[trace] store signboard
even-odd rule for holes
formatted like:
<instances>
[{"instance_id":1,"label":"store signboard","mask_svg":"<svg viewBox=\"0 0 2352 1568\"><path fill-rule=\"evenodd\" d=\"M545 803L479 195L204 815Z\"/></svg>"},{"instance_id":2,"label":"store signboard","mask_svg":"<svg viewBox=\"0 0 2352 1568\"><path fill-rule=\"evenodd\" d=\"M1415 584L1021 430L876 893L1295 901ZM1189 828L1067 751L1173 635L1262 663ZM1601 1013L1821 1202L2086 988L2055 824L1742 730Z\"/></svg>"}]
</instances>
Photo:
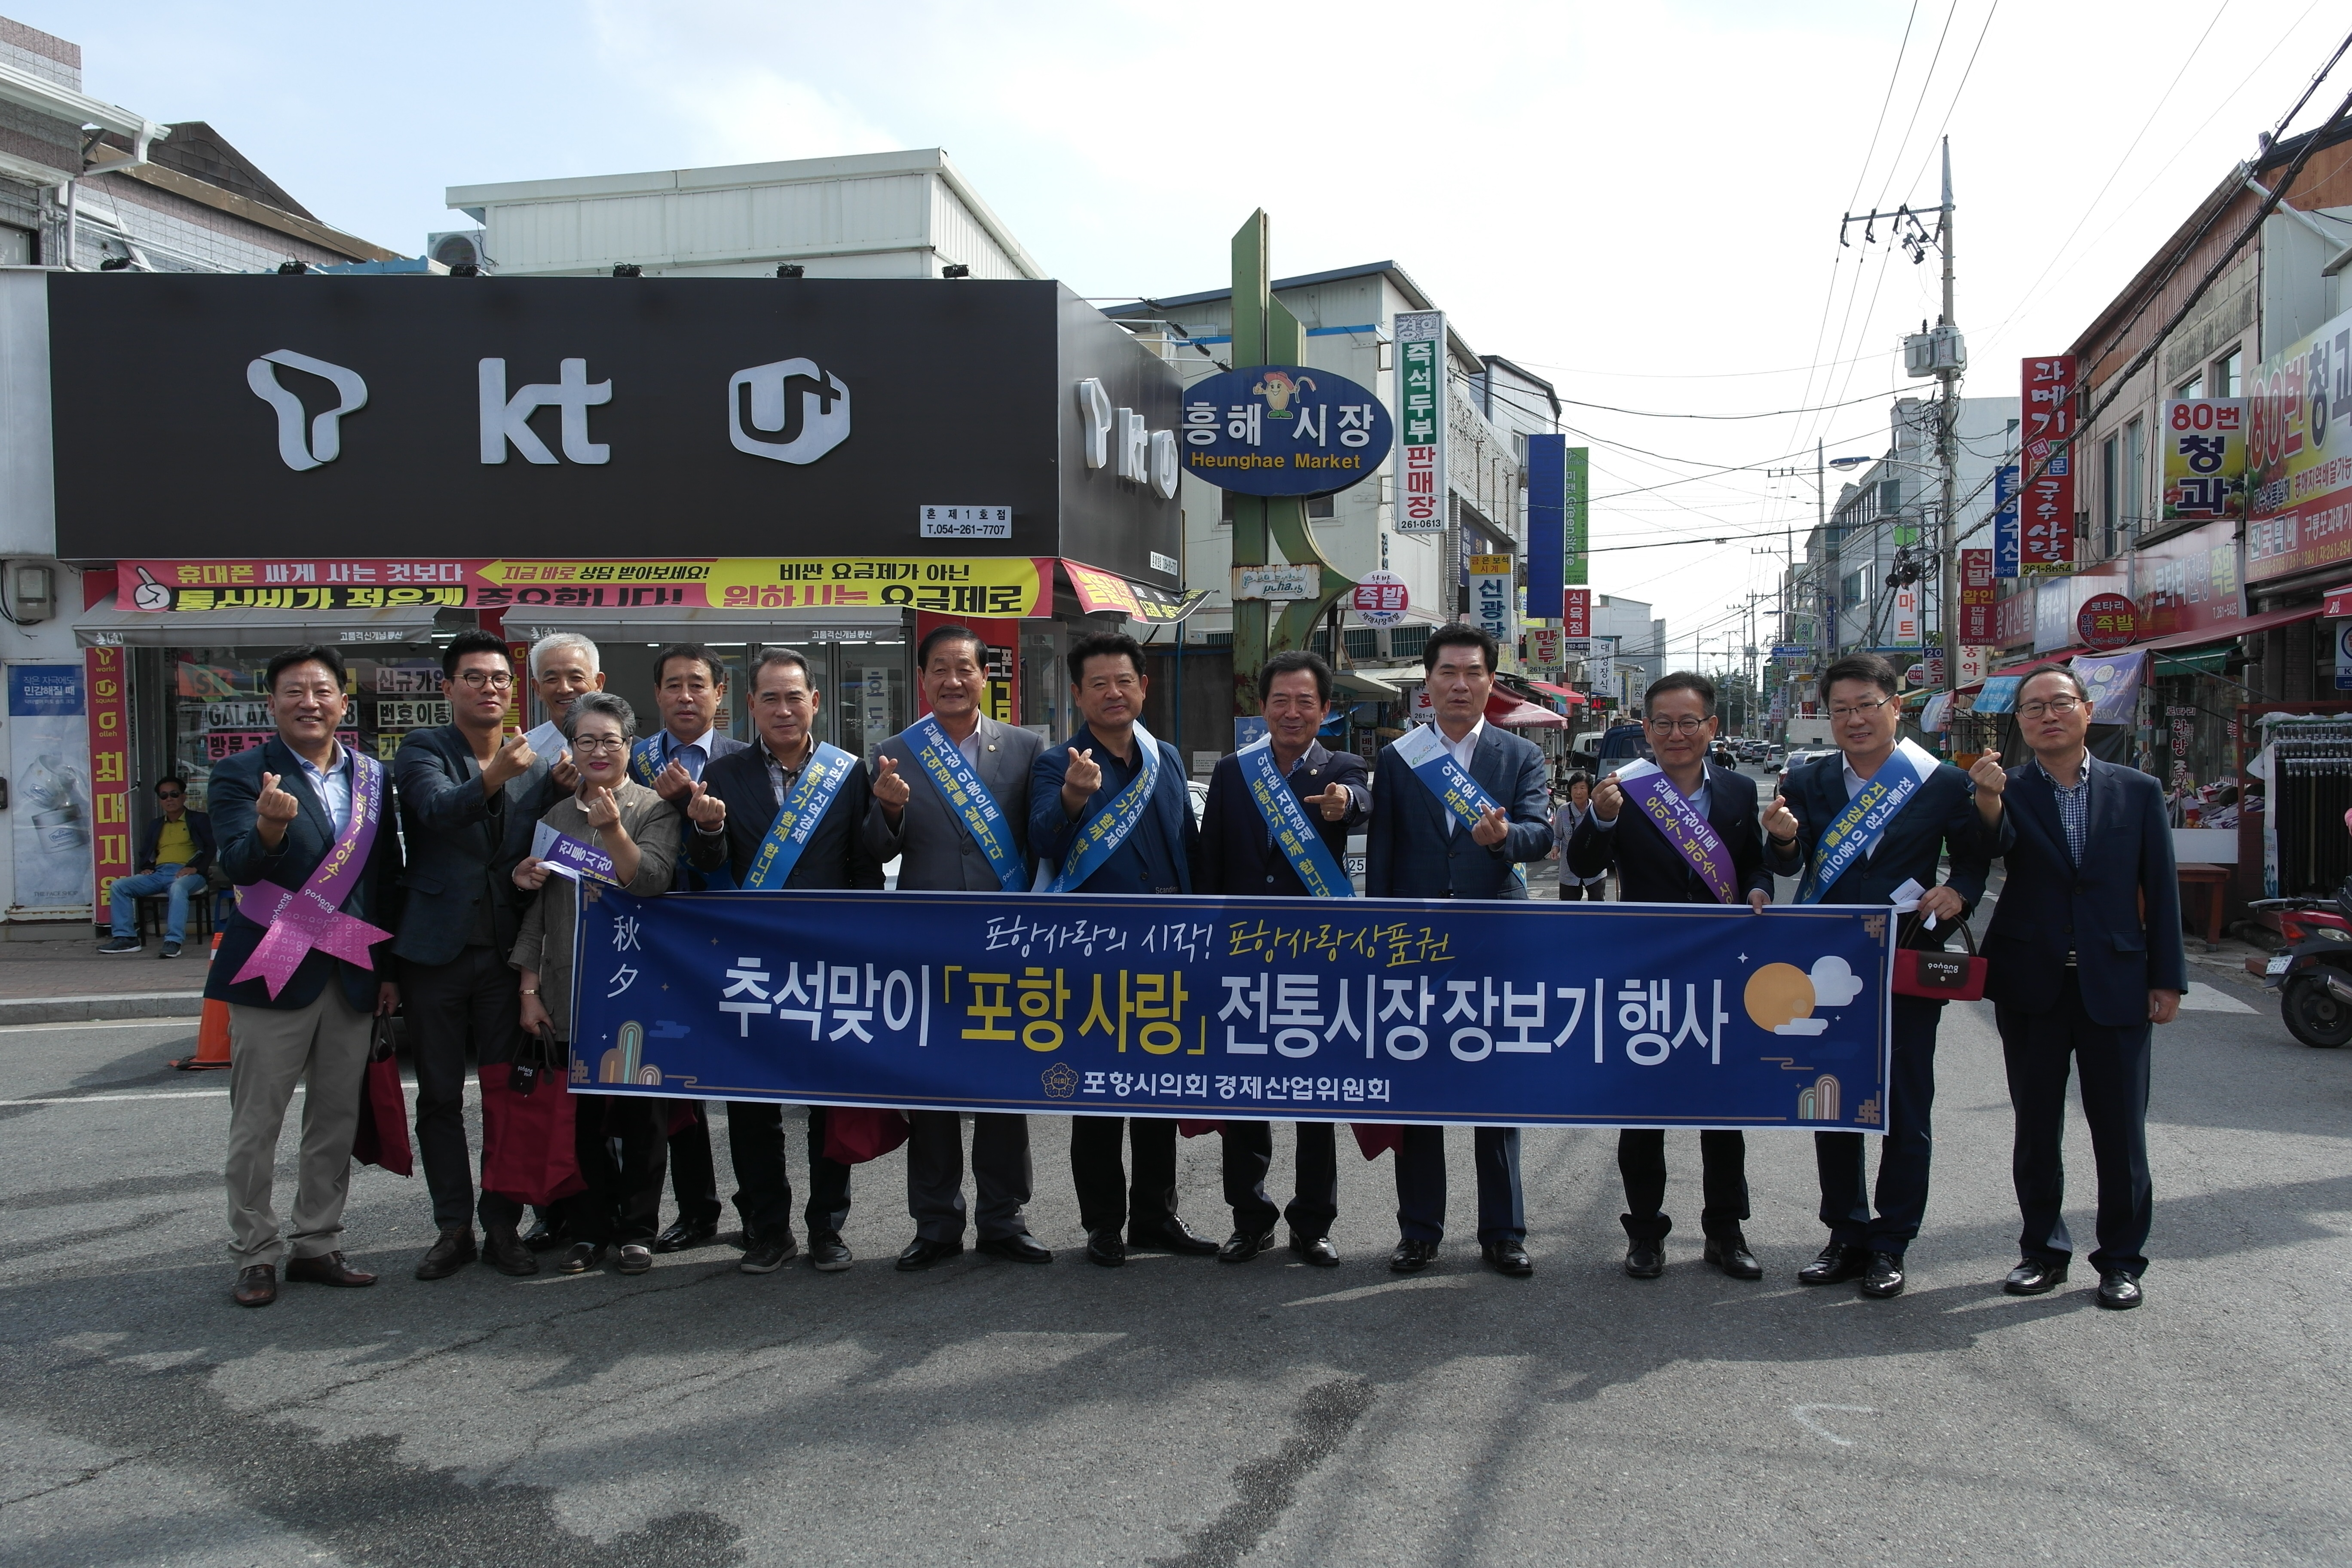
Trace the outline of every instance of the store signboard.
<instances>
[{"instance_id":1,"label":"store signboard","mask_svg":"<svg viewBox=\"0 0 2352 1568\"><path fill-rule=\"evenodd\" d=\"M2044 580L2032 584L2033 652L2054 653L2077 645L2081 639L2079 618L2086 604L2100 595L2129 601L2124 591L2129 587L2128 558L2101 563L2090 574Z\"/></svg>"},{"instance_id":2,"label":"store signboard","mask_svg":"<svg viewBox=\"0 0 2352 1568\"><path fill-rule=\"evenodd\" d=\"M2352 312L2346 312L2264 362L2252 379L2248 398L2248 498L2245 577L2257 583L2352 561Z\"/></svg>"},{"instance_id":3,"label":"store signboard","mask_svg":"<svg viewBox=\"0 0 2352 1568\"><path fill-rule=\"evenodd\" d=\"M1591 637L1591 592L1589 588L1570 588L1564 593L1562 626L1566 636L1572 643Z\"/></svg>"},{"instance_id":4,"label":"store signboard","mask_svg":"<svg viewBox=\"0 0 2352 1568\"><path fill-rule=\"evenodd\" d=\"M2246 399L2196 399L2167 400L2162 413L2163 477L2160 518L2163 524L2243 518L2246 505Z\"/></svg>"},{"instance_id":5,"label":"store signboard","mask_svg":"<svg viewBox=\"0 0 2352 1568\"><path fill-rule=\"evenodd\" d=\"M1505 668L1516 661L1517 628L1514 615L1514 558L1507 554L1475 554L1466 557L1471 623L1490 634L1502 650Z\"/></svg>"},{"instance_id":6,"label":"store signboard","mask_svg":"<svg viewBox=\"0 0 2352 1568\"><path fill-rule=\"evenodd\" d=\"M1567 448L1565 471L1564 531L1565 583L1570 585L1582 585L1588 583L1589 554L1590 456L1588 447Z\"/></svg>"},{"instance_id":7,"label":"store signboard","mask_svg":"<svg viewBox=\"0 0 2352 1568\"><path fill-rule=\"evenodd\" d=\"M2139 636L2143 638L2167 637L2188 632L2210 630L2222 637L2245 616L2239 563L2239 529L2235 521L2224 520L2146 544L2134 552L2132 589L2137 605Z\"/></svg>"},{"instance_id":8,"label":"store signboard","mask_svg":"<svg viewBox=\"0 0 2352 1568\"><path fill-rule=\"evenodd\" d=\"M2352 690L2352 621L2338 621L2334 626L2336 651L2335 676L2335 689L2340 691Z\"/></svg>"},{"instance_id":9,"label":"store signboard","mask_svg":"<svg viewBox=\"0 0 2352 1568\"><path fill-rule=\"evenodd\" d=\"M2074 572L2075 398L2080 389L2074 355L2059 355L2024 359L2022 375L2022 464L2027 481L2021 500L2020 570L2022 576L2065 575Z\"/></svg>"},{"instance_id":10,"label":"store signboard","mask_svg":"<svg viewBox=\"0 0 2352 1568\"><path fill-rule=\"evenodd\" d=\"M114 879L131 873L124 659L120 648L91 648L80 663L24 663L6 666L9 773L14 787L8 819L16 913L95 917ZM109 684L103 704L110 721L106 745L93 745L91 696L101 679Z\"/></svg>"},{"instance_id":11,"label":"store signboard","mask_svg":"<svg viewBox=\"0 0 2352 1568\"><path fill-rule=\"evenodd\" d=\"M1208 590L1200 588L1186 594L1171 593L1066 559L1061 563L1085 615L1118 612L1131 620L1160 626L1179 625L1206 601Z\"/></svg>"},{"instance_id":12,"label":"store signboard","mask_svg":"<svg viewBox=\"0 0 2352 1568\"><path fill-rule=\"evenodd\" d=\"M1351 590L1350 606L1359 620L1370 626L1381 627L1392 626L1402 620L1409 608L1409 588L1402 577L1393 572L1375 571L1366 574Z\"/></svg>"},{"instance_id":13,"label":"store signboard","mask_svg":"<svg viewBox=\"0 0 2352 1568\"><path fill-rule=\"evenodd\" d=\"M709 555L821 554L847 538L877 553L954 563L972 550L972 523L1007 556L1073 555L1173 587L1151 562L1181 552L1181 508L1174 498L1181 384L1175 369L1054 281L849 279L478 279L420 288L357 278L58 273L47 278L49 376L58 408L114 407L135 387L134 421L58 419L52 435L58 535L91 559L170 557L196 538L225 557L278 555L332 539L394 541L426 558L461 558L485 538L541 533L586 559L630 558L683 532ZM943 494L961 515L935 531ZM1329 449L1346 452L1335 414Z\"/></svg>"},{"instance_id":14,"label":"store signboard","mask_svg":"<svg viewBox=\"0 0 2352 1568\"><path fill-rule=\"evenodd\" d=\"M1992 667L1994 650L1988 646L1964 646L1959 648L1955 686L1964 688L1975 685L1984 680Z\"/></svg>"},{"instance_id":15,"label":"store signboard","mask_svg":"<svg viewBox=\"0 0 2352 1568\"><path fill-rule=\"evenodd\" d=\"M1256 496L1292 497L1343 490L1377 473L1394 438L1392 420L1374 392L1333 373L1297 365L1257 365L1224 372L1194 384L1183 392L1181 471L1219 489Z\"/></svg>"},{"instance_id":16,"label":"store signboard","mask_svg":"<svg viewBox=\"0 0 2352 1568\"><path fill-rule=\"evenodd\" d=\"M1990 644L1993 639L1997 596L1993 563L1994 552L1988 550L1964 550L1959 552L1960 581L1958 611L1960 641L1964 644Z\"/></svg>"},{"instance_id":17,"label":"store signboard","mask_svg":"<svg viewBox=\"0 0 2352 1568\"><path fill-rule=\"evenodd\" d=\"M1275 563L1264 565L1233 566L1231 594L1234 600L1297 601L1319 599L1321 593L1320 566L1314 564Z\"/></svg>"},{"instance_id":18,"label":"store signboard","mask_svg":"<svg viewBox=\"0 0 2352 1568\"><path fill-rule=\"evenodd\" d=\"M2001 466L1994 475L1994 549L1996 578L2015 579L2021 575L2021 542L2019 523L2018 490L2021 479L2021 467L2013 463Z\"/></svg>"},{"instance_id":19,"label":"store signboard","mask_svg":"<svg viewBox=\"0 0 2352 1568\"><path fill-rule=\"evenodd\" d=\"M1398 476L1394 529L1401 532L1442 532L1448 525L1446 453L1447 408L1445 324L1443 311L1397 312L1392 319L1396 385Z\"/></svg>"},{"instance_id":20,"label":"store signboard","mask_svg":"<svg viewBox=\"0 0 2352 1568\"><path fill-rule=\"evenodd\" d=\"M2090 595L2076 612L2075 627L2078 640L2086 647L2104 651L2125 647L2136 638L2136 610L2132 600L2126 595L2109 590Z\"/></svg>"},{"instance_id":21,"label":"store signboard","mask_svg":"<svg viewBox=\"0 0 2352 1568\"><path fill-rule=\"evenodd\" d=\"M1526 633L1529 668L1537 673L1557 674L1565 668L1567 637L1563 630L1556 626L1530 626Z\"/></svg>"},{"instance_id":22,"label":"store signboard","mask_svg":"<svg viewBox=\"0 0 2352 1568\"><path fill-rule=\"evenodd\" d=\"M1922 635L1919 590L1907 586L1896 589L1888 626L1888 642L1896 648L1915 648L1920 645Z\"/></svg>"}]
</instances>

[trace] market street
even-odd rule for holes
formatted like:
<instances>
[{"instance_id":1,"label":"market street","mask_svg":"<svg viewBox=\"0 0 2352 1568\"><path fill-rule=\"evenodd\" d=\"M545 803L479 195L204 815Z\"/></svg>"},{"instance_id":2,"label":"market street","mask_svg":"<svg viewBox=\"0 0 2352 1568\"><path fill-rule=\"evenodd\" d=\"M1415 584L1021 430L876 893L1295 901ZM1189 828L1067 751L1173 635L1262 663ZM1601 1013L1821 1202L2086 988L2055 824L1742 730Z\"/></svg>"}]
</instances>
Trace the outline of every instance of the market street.
<instances>
[{"instance_id":1,"label":"market street","mask_svg":"<svg viewBox=\"0 0 2352 1568\"><path fill-rule=\"evenodd\" d=\"M2352 1443L2345 1385L2352 1057L2294 1045L2257 988L2205 967L2189 1013L2158 1034L2152 1143L2158 1207L2144 1310L2094 1311L2088 1270L2046 1299L2007 1299L1997 1284L2014 1258L2008 1106L1987 1006L1957 1005L1943 1029L1937 1184L1907 1295L1883 1304L1792 1283L1818 1243L1810 1140L1768 1133L1750 1138L1761 1285L1737 1285L1698 1263L1694 1141L1670 1140L1677 1229L1662 1281L1624 1278L1612 1134L1530 1131L1525 1155L1533 1279L1487 1273L1458 1231L1434 1274L1392 1277L1390 1173L1343 1150L1339 1270L1308 1269L1280 1250L1239 1268L1153 1253L1112 1272L1082 1262L1061 1120L1037 1118L1035 1233L1059 1255L1041 1269L970 1256L919 1277L888 1267L906 1237L902 1152L858 1171L847 1275L740 1276L726 1246L662 1258L649 1276L504 1279L478 1265L431 1286L408 1276L430 1233L422 1184L362 1169L348 1213L354 1260L384 1275L365 1292L294 1285L266 1312L232 1306L219 1196L225 1084L162 1068L193 1043L185 1020L3 1031L6 1263L0 1266L0 1533L9 1563L711 1563L2012 1562L2126 1544L2135 1561L2340 1562L2352 1522L2340 1463ZM1182 1145L1183 1205L1201 1229L1222 1234L1213 1136ZM2088 1235L2087 1144L2074 1124L2069 1224ZM1472 1188L1465 1136L1452 1139L1458 1209Z\"/></svg>"}]
</instances>

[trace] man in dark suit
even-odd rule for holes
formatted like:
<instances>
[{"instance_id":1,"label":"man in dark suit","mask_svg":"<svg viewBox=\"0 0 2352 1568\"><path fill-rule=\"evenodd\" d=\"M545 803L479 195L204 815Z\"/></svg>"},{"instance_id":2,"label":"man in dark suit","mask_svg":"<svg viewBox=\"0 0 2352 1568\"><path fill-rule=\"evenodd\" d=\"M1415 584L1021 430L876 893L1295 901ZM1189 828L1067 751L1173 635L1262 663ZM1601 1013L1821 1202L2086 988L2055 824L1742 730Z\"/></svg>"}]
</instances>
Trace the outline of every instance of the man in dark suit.
<instances>
[{"instance_id":1,"label":"man in dark suit","mask_svg":"<svg viewBox=\"0 0 2352 1568\"><path fill-rule=\"evenodd\" d=\"M1988 996L1994 1001L2016 1120L2012 1173L2023 1221L2020 1263L2003 1283L2010 1294L2042 1295L2066 1279L2073 1242L2061 1215L2063 1189L2062 1146L2071 1058L2081 1061L2083 1106L2092 1137L2097 1177L2097 1305L2123 1310L2138 1306L2153 1205L2146 1142L2151 1026L2173 1021L2187 982L2170 824L2161 786L2148 774L2091 758L2085 742L2093 711L2088 691L2073 670L2053 663L2030 671L2017 691L2016 719L2034 758L2013 771L1989 754L1975 768L1979 809L1990 833L2009 817L2006 882L1987 934Z\"/></svg>"},{"instance_id":2,"label":"man in dark suit","mask_svg":"<svg viewBox=\"0 0 2352 1568\"><path fill-rule=\"evenodd\" d=\"M961 626L941 626L926 634L919 647L919 682L929 716L878 747L873 805L863 825L866 851L877 862L899 859L898 889L1021 892L1028 889L1027 794L1030 771L1045 742L1034 733L997 722L979 710L986 689L985 651L976 634ZM915 1272L962 1253L965 1224L961 1116L954 1111L911 1111L908 1163L909 1210L918 1233L898 1259L898 1269ZM978 1192L977 1232L979 1250L1023 1263L1049 1263L1053 1254L1030 1235L1023 1211L1034 1185L1027 1119L1020 1114L978 1113L973 1116L971 1166ZM996 840L1003 866L993 863L921 757L942 735L992 802L999 816L986 829Z\"/></svg>"},{"instance_id":3,"label":"man in dark suit","mask_svg":"<svg viewBox=\"0 0 2352 1568\"><path fill-rule=\"evenodd\" d=\"M716 760L689 788L689 853L698 869L729 869L738 890L761 887L761 851L785 802L819 751L814 730L821 700L805 658L789 647L768 647L752 669L751 717L762 742ZM749 1248L739 1268L745 1273L770 1274L800 1253L791 1225L792 1196L785 1160L782 1104L772 1101L733 1101L729 1108L729 1142L739 1189L734 1201L744 1221ZM863 828L873 802L866 770L851 758L848 771L781 885L788 889L882 889L880 863L866 849ZM831 1273L850 1268L852 1254L839 1234L850 1208L850 1166L824 1156L825 1109L810 1107L807 1118L811 1191L804 1213L813 1268Z\"/></svg>"},{"instance_id":4,"label":"man in dark suit","mask_svg":"<svg viewBox=\"0 0 2352 1568\"><path fill-rule=\"evenodd\" d=\"M1075 707L1085 721L1066 747L1044 747L1033 767L1029 794L1029 847L1046 866L1065 873L1055 884L1064 891L1158 895L1192 892L1200 846L1185 772L1175 748L1155 739L1159 770L1152 795L1124 838L1082 880L1065 886L1086 825L1100 815L1145 771L1145 731L1138 729L1148 690L1140 647L1122 634L1096 634L1077 640L1067 654ZM1122 1266L1129 1248L1161 1248L1185 1254L1214 1254L1218 1245L1192 1234L1177 1213L1174 1121L1165 1119L1078 1116L1071 1120L1071 1158L1089 1261L1107 1267ZM1131 1184L1121 1165L1122 1125L1135 1161Z\"/></svg>"},{"instance_id":5,"label":"man in dark suit","mask_svg":"<svg viewBox=\"0 0 2352 1568\"><path fill-rule=\"evenodd\" d=\"M510 787L542 762L522 734L499 739L512 705L514 677L506 645L492 632L474 629L459 632L444 652L443 692L454 722L410 733L394 760L408 859L398 941L417 1084L416 1134L439 1236L415 1269L420 1280L445 1279L479 1256L471 1224L478 1207L489 1261L503 1274L535 1274L538 1262L518 1235L521 1203L484 1187L477 1202L461 1106L468 1050L479 1068L512 1061L520 1043L519 979L507 961L519 931L522 898L510 879L516 864L530 852L532 825L562 792L550 768L519 798Z\"/></svg>"},{"instance_id":6,"label":"man in dark suit","mask_svg":"<svg viewBox=\"0 0 2352 1568\"><path fill-rule=\"evenodd\" d=\"M1347 837L1369 818L1370 805L1364 761L1352 753L1328 752L1316 738L1330 704L1332 672L1319 655L1292 651L1274 655L1261 667L1258 683L1269 757L1343 875ZM1276 1217L1287 1218L1291 1249L1310 1264L1330 1267L1340 1261L1328 1236L1337 1214L1336 1124L1327 1121L1297 1123L1294 1196L1286 1210L1277 1210L1265 1189L1272 1155L1272 1130L1268 1121L1226 1121L1222 1124L1223 1186L1236 1228L1218 1254L1221 1262L1240 1263L1271 1248ZM1212 776L1202 816L1199 892L1258 897L1308 897L1311 893L1286 854L1279 848L1246 781L1238 754L1222 758Z\"/></svg>"},{"instance_id":7,"label":"man in dark suit","mask_svg":"<svg viewBox=\"0 0 2352 1568\"><path fill-rule=\"evenodd\" d=\"M1366 892L1369 897L1526 899L1528 893L1516 864L1542 858L1552 846L1545 762L1535 744L1486 724L1484 716L1496 670L1495 640L1481 628L1456 622L1432 632L1423 648L1426 687L1437 717L1429 732L1495 803L1473 824L1459 820L1399 751L1412 736L1382 749L1378 763L1368 844ZM1479 1237L1483 1259L1502 1273L1522 1278L1534 1272L1524 1247L1525 1223L1519 1169L1519 1129L1481 1126L1474 1131L1474 1160L1479 1189ZM1442 1126L1404 1127L1395 1163L1401 1239L1390 1260L1392 1270L1414 1273L1434 1262L1443 1235L1446 1184Z\"/></svg>"},{"instance_id":8,"label":"man in dark suit","mask_svg":"<svg viewBox=\"0 0 2352 1568\"><path fill-rule=\"evenodd\" d=\"M673 643L657 650L655 663L656 703L664 728L639 744L644 765L633 759L632 776L648 784L683 815L708 764L745 749L747 744L716 730L716 720L726 696L726 669L715 652L697 643ZM677 1220L656 1239L654 1251L663 1253L697 1248L714 1238L720 1215L706 1101L693 1100L691 1118L668 1137L667 1152L671 1183L678 1211ZM680 854L673 879L674 890L705 890L709 879ZM682 842L691 842L692 824L681 821Z\"/></svg>"},{"instance_id":9,"label":"man in dark suit","mask_svg":"<svg viewBox=\"0 0 2352 1568\"><path fill-rule=\"evenodd\" d=\"M1625 900L1712 905L1743 899L1759 913L1770 900L1770 875L1764 868L1756 784L1746 776L1708 759L1717 729L1715 685L1702 674L1675 671L1652 683L1645 693L1646 729L1656 763L1634 763L1602 783L1567 850L1566 866L1576 877L1599 877L1614 865ZM1743 1133L1736 1129L1702 1130L1704 1258L1736 1279L1760 1280L1763 1270L1746 1246L1742 1226L1749 1213ZM1629 1210L1621 1219L1630 1241L1624 1272L1636 1279L1657 1278L1664 1270L1663 1244L1673 1220L1661 1211L1667 1179L1664 1129L1630 1128L1621 1131L1618 1159ZM1663 828L1651 809L1626 810L1628 785L1663 808L1672 806L1645 779L1660 778L1713 832L1711 879Z\"/></svg>"},{"instance_id":10,"label":"man in dark suit","mask_svg":"<svg viewBox=\"0 0 2352 1568\"><path fill-rule=\"evenodd\" d=\"M1819 759L1790 773L1763 818L1768 866L1780 875L1801 877L1798 902L1886 906L1916 895L1918 912L1939 922L1927 940L1937 944L1980 900L1997 839L1985 832L1968 774L1899 737L1898 677L1877 655L1854 654L1832 662L1819 682L1840 755ZM1829 1243L1798 1275L1801 1284L1823 1285L1858 1279L1861 1294L1881 1300L1902 1293L1905 1257L1923 1221L1928 1189L1936 1036L1943 1001L1899 994L1892 998L1891 1073L1873 1218L1873 1190L1865 1177L1864 1134L1852 1131L1816 1132L1816 1152ZM1867 850L1835 867L1820 852L1823 834L1874 784L1900 789L1911 779L1917 783L1876 838L1842 834L1838 852L1866 841ZM1951 869L1946 885L1937 886L1939 860L1948 852Z\"/></svg>"},{"instance_id":11,"label":"man in dark suit","mask_svg":"<svg viewBox=\"0 0 2352 1568\"><path fill-rule=\"evenodd\" d=\"M234 754L213 768L209 792L222 868L247 897L226 925L207 974L205 996L228 1004L231 1037L231 1125L226 1176L238 1304L258 1308L277 1299L277 1264L289 1252L285 1279L347 1287L372 1286L376 1276L351 1267L341 1249L341 1222L373 1016L397 1007L396 963L384 942L347 931L331 946L310 946L287 975L286 955L249 979L238 977L268 934L278 889L302 889L348 833L357 871L317 890L343 915L383 931L397 924L401 850L390 815L383 769L339 743L336 733L347 709L345 669L333 649L309 646L279 654L265 668L264 691L278 733L261 746ZM277 1149L286 1109L298 1081L306 1084L297 1194L290 1235L282 1236L271 1196Z\"/></svg>"}]
</instances>

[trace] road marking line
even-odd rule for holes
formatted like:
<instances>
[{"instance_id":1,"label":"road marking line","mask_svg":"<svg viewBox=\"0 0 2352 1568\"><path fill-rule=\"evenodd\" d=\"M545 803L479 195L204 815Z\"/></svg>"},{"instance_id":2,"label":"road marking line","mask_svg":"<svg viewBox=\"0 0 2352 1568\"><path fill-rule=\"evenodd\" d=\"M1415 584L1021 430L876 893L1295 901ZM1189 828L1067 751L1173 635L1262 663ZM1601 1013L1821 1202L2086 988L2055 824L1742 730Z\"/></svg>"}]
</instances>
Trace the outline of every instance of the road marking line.
<instances>
[{"instance_id":1,"label":"road marking line","mask_svg":"<svg viewBox=\"0 0 2352 1568\"><path fill-rule=\"evenodd\" d=\"M1853 1447L1853 1440L1834 1433L1813 1419L1811 1413L1817 1411L1833 1411L1876 1415L1876 1408L1838 1404L1810 1404L1792 1406L1790 1412L1792 1418L1809 1430L1840 1447Z\"/></svg>"}]
</instances>

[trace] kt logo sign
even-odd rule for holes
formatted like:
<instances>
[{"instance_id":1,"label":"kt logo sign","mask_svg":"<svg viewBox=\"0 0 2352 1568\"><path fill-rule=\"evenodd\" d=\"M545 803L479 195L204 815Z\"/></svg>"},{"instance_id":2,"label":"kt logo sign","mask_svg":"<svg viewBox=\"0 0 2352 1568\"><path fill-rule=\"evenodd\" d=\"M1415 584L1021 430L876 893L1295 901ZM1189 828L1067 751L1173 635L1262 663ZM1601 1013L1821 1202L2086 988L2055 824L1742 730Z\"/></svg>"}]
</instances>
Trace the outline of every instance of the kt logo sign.
<instances>
[{"instance_id":1,"label":"kt logo sign","mask_svg":"<svg viewBox=\"0 0 2352 1568\"><path fill-rule=\"evenodd\" d=\"M287 467L299 473L335 460L340 455L340 418L367 405L368 393L364 379L352 370L288 350L278 350L256 358L247 365L247 381L251 390L271 406L276 414L278 454ZM306 410L299 397L278 384L278 365L326 379L339 395L336 405L305 423Z\"/></svg>"},{"instance_id":2,"label":"kt logo sign","mask_svg":"<svg viewBox=\"0 0 2352 1568\"><path fill-rule=\"evenodd\" d=\"M750 455L798 465L814 463L845 441L851 432L851 398L845 384L804 357L740 370L730 379L728 391L730 442L736 449ZM753 430L782 436L780 440L762 440L752 435Z\"/></svg>"}]
</instances>

